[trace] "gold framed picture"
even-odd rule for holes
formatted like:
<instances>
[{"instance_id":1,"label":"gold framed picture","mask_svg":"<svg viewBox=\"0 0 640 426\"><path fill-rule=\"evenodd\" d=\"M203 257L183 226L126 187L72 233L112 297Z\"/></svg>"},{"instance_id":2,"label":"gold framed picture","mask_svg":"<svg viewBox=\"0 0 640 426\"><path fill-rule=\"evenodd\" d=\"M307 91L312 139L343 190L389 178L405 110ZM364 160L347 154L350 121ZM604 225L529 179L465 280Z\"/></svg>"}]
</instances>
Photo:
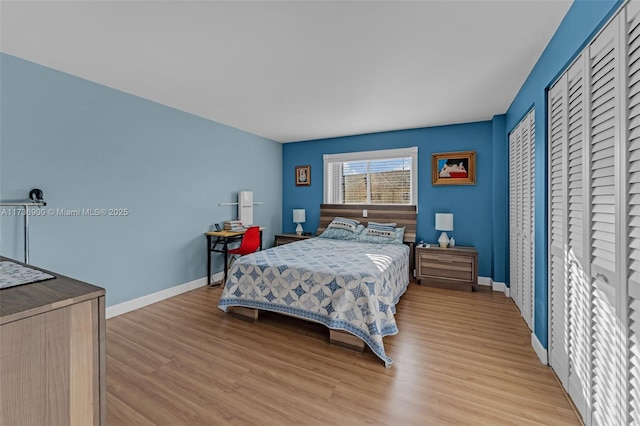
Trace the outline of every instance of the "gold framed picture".
<instances>
[{"instance_id":1,"label":"gold framed picture","mask_svg":"<svg viewBox=\"0 0 640 426\"><path fill-rule=\"evenodd\" d=\"M432 185L476 185L476 151L464 151L459 152L436 153L432 154Z\"/></svg>"},{"instance_id":2,"label":"gold framed picture","mask_svg":"<svg viewBox=\"0 0 640 426\"><path fill-rule=\"evenodd\" d=\"M295 180L296 186L310 186L311 182L310 165L304 166L295 166Z\"/></svg>"}]
</instances>

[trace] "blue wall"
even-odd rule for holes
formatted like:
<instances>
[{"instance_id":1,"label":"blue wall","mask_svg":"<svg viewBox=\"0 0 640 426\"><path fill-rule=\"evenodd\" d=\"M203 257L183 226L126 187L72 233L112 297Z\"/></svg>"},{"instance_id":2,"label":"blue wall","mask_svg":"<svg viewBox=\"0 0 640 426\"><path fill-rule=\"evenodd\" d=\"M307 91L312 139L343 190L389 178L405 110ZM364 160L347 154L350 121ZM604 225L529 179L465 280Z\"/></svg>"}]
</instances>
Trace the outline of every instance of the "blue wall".
<instances>
[{"instance_id":1,"label":"blue wall","mask_svg":"<svg viewBox=\"0 0 640 426\"><path fill-rule=\"evenodd\" d=\"M31 187L40 187L51 209L128 208L127 217L68 217L52 215L31 218L31 263L67 275L105 287L109 306L206 276L205 238L202 234L214 224L237 216L236 207L218 206L220 202L234 202L238 190L253 190L255 200L265 203L255 207L255 222L267 227L264 240L270 246L281 223L282 146L278 143L4 54L0 54L0 198L4 200L25 199ZM0 217L1 254L23 260L22 218ZM214 272L223 270L220 256L214 255Z\"/></svg>"},{"instance_id":2,"label":"blue wall","mask_svg":"<svg viewBox=\"0 0 640 426\"><path fill-rule=\"evenodd\" d=\"M548 154L547 149L547 119L546 96L547 90L610 17L619 7L622 1L606 0L576 0L573 4L506 113L506 130L510 133L531 107L535 107L536 134L535 147L535 303L534 333L546 349L548 336L548 297L547 202L547 179L546 162Z\"/></svg>"},{"instance_id":3,"label":"blue wall","mask_svg":"<svg viewBox=\"0 0 640 426\"><path fill-rule=\"evenodd\" d=\"M504 118L496 117L496 123L489 121L361 135L291 143L283 145L283 213L282 228L284 232L293 232L296 226L292 221L292 208L306 208L305 231L315 232L319 223L319 207L323 200L323 154L402 148L418 146L418 213L417 236L427 242L436 242L439 233L435 231L435 212L450 212L454 214L454 236L457 245L474 245L479 251L479 275L488 277L493 276L494 264L494 233L495 218L501 215L494 215L494 182L496 171L494 164L494 124L504 123ZM475 150L477 154L477 184L468 186L433 186L431 182L431 153L465 150ZM311 165L311 186L296 187L294 179L295 166ZM506 167L498 173L498 179L504 187L506 180ZM504 142L504 124L497 138L499 142ZM505 229L497 232L504 236L506 224L499 225ZM499 209L504 210L504 201Z\"/></svg>"}]
</instances>

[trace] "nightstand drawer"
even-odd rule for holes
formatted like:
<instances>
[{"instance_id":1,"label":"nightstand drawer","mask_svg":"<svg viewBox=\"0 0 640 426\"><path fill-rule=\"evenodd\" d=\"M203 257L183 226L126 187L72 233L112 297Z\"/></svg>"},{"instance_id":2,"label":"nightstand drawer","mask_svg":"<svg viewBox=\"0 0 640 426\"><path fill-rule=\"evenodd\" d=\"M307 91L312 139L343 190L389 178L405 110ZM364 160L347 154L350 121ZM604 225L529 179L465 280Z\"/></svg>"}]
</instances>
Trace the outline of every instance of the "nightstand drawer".
<instances>
[{"instance_id":1,"label":"nightstand drawer","mask_svg":"<svg viewBox=\"0 0 640 426\"><path fill-rule=\"evenodd\" d=\"M420 267L419 276L424 277L457 279L458 280L471 281L473 278L473 271L470 263L462 264L458 264L450 263L444 264L433 262L428 262L422 261Z\"/></svg>"},{"instance_id":2,"label":"nightstand drawer","mask_svg":"<svg viewBox=\"0 0 640 426\"><path fill-rule=\"evenodd\" d=\"M276 240L276 246L287 244L298 241L300 241L300 239L293 238L279 237Z\"/></svg>"},{"instance_id":3,"label":"nightstand drawer","mask_svg":"<svg viewBox=\"0 0 640 426\"><path fill-rule=\"evenodd\" d=\"M469 256L447 255L436 253L420 253L420 257L424 263L424 261L431 262L451 263L467 265L473 263L473 258Z\"/></svg>"},{"instance_id":4,"label":"nightstand drawer","mask_svg":"<svg viewBox=\"0 0 640 426\"><path fill-rule=\"evenodd\" d=\"M473 286L477 284L477 251L471 247L442 248L435 246L431 247L422 247L416 248L416 277L420 283L433 286L466 290L472 290Z\"/></svg>"},{"instance_id":5,"label":"nightstand drawer","mask_svg":"<svg viewBox=\"0 0 640 426\"><path fill-rule=\"evenodd\" d=\"M310 238L313 236L311 235L307 235L285 234L277 234L275 237L274 246L278 246L295 242Z\"/></svg>"}]
</instances>

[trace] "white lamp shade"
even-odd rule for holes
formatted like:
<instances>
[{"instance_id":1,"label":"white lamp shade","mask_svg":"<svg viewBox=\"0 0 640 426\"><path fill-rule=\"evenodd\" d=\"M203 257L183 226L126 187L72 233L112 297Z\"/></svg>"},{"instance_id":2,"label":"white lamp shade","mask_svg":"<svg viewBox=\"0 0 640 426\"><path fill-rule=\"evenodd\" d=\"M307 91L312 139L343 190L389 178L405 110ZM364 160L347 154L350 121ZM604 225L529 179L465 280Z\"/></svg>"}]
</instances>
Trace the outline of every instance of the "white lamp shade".
<instances>
[{"instance_id":1,"label":"white lamp shade","mask_svg":"<svg viewBox=\"0 0 640 426\"><path fill-rule=\"evenodd\" d=\"M293 222L296 223L304 223L306 219L305 214L305 209L293 209Z\"/></svg>"},{"instance_id":2,"label":"white lamp shade","mask_svg":"<svg viewBox=\"0 0 640 426\"><path fill-rule=\"evenodd\" d=\"M435 218L435 226L436 230L441 231L453 231L453 214L449 213L436 213Z\"/></svg>"}]
</instances>

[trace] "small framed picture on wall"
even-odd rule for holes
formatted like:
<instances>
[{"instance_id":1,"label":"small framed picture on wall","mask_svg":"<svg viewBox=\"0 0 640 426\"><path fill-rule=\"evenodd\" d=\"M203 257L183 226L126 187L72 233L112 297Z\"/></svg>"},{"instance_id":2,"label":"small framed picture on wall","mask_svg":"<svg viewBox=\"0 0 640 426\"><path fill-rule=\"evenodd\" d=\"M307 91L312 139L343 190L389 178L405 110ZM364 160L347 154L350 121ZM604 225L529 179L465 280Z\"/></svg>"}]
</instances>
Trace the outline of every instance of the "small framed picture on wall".
<instances>
[{"instance_id":1,"label":"small framed picture on wall","mask_svg":"<svg viewBox=\"0 0 640 426\"><path fill-rule=\"evenodd\" d=\"M295 166L295 180L296 186L310 186L311 180L310 169L310 165L304 166Z\"/></svg>"},{"instance_id":2,"label":"small framed picture on wall","mask_svg":"<svg viewBox=\"0 0 640 426\"><path fill-rule=\"evenodd\" d=\"M432 154L432 185L476 185L476 155L475 151L465 151L463 152L458 152L436 153Z\"/></svg>"}]
</instances>

